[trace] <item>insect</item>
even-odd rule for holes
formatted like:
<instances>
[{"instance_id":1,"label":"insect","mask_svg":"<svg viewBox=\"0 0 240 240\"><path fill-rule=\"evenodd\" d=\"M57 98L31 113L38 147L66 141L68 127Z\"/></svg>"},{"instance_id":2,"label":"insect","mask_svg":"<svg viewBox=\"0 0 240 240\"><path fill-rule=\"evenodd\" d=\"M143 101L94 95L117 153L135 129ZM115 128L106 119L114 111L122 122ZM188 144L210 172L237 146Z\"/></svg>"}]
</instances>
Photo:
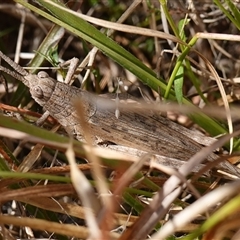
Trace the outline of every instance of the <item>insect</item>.
<instances>
[{"instance_id":1,"label":"insect","mask_svg":"<svg viewBox=\"0 0 240 240\"><path fill-rule=\"evenodd\" d=\"M102 98L80 89L57 81L49 76L46 72L39 72L37 75L31 74L14 62L0 51L0 57L6 61L15 71L0 66L0 70L12 76L22 82L28 87L32 97L37 103L50 113L69 133L73 135L79 140L84 140L83 135L84 130L81 126L78 115L72 100L79 99L84 107L85 110L84 115L85 119L89 124L92 136L99 140L106 141L152 153L181 160L187 160L200 150L202 146L191 138L196 133L178 124L173 122L165 117L148 112L146 113L134 111L121 111L120 117L116 118L114 109L103 108L99 103ZM211 161L218 157L213 154L207 158ZM124 98L124 95L119 94L119 98Z\"/></svg>"}]
</instances>

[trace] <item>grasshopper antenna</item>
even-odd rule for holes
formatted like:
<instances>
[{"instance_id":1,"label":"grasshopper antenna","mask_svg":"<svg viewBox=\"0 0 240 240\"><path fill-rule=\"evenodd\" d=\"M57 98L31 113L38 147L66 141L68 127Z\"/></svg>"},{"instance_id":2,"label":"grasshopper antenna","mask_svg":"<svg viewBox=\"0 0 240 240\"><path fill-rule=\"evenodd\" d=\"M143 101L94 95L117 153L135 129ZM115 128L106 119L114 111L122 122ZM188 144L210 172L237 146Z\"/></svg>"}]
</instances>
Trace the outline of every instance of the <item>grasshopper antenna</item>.
<instances>
[{"instance_id":1,"label":"grasshopper antenna","mask_svg":"<svg viewBox=\"0 0 240 240\"><path fill-rule=\"evenodd\" d=\"M0 66L0 71L4 72L9 75L22 82L27 86L29 87L29 83L25 78L25 76L29 75L29 73L19 65L13 61L8 57L5 55L0 51L0 58L1 58L7 62L15 71L12 71L2 66Z\"/></svg>"}]
</instances>

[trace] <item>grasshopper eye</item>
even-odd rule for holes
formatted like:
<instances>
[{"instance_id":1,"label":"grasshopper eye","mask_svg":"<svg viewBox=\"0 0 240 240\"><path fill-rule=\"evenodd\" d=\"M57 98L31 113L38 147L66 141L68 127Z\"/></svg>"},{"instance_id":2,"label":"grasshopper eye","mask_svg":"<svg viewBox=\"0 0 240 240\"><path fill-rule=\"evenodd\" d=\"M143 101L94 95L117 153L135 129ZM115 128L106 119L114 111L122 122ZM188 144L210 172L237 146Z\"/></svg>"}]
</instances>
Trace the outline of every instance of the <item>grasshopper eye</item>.
<instances>
[{"instance_id":1,"label":"grasshopper eye","mask_svg":"<svg viewBox=\"0 0 240 240\"><path fill-rule=\"evenodd\" d=\"M35 96L33 97L36 97L40 99L44 97L43 91L42 91L41 87L37 86L33 88L33 92L31 93Z\"/></svg>"},{"instance_id":2,"label":"grasshopper eye","mask_svg":"<svg viewBox=\"0 0 240 240\"><path fill-rule=\"evenodd\" d=\"M36 75L40 78L48 78L49 76L46 72L42 71L41 71Z\"/></svg>"}]
</instances>

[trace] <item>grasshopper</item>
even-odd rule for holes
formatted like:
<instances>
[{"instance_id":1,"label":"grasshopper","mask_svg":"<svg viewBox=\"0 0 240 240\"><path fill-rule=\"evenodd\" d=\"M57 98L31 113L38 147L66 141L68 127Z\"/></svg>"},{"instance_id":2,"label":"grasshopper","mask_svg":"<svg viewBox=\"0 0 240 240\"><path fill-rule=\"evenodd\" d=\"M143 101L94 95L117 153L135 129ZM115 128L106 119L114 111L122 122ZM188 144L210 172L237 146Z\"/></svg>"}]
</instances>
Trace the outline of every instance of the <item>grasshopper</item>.
<instances>
[{"instance_id":1,"label":"grasshopper","mask_svg":"<svg viewBox=\"0 0 240 240\"><path fill-rule=\"evenodd\" d=\"M118 119L116 118L114 109L105 109L98 104L102 98L94 95L82 89L59 82L52 78L45 72L41 71L36 75L28 72L5 55L0 50L0 57L6 61L15 71L12 71L4 67L0 66L0 70L22 82L28 87L33 99L41 106L65 128L67 132L73 135L79 140L84 140L84 129L82 129L77 112L73 103L73 99L79 99L84 107L85 111L84 116L85 120L89 123L91 135L96 139L113 143L168 157L186 161L200 150L203 147L192 138L196 133L160 115L153 114L150 112L146 113L134 111L123 111ZM208 157L209 162L217 158L217 155L213 154ZM120 99L126 97L120 95Z\"/></svg>"}]
</instances>

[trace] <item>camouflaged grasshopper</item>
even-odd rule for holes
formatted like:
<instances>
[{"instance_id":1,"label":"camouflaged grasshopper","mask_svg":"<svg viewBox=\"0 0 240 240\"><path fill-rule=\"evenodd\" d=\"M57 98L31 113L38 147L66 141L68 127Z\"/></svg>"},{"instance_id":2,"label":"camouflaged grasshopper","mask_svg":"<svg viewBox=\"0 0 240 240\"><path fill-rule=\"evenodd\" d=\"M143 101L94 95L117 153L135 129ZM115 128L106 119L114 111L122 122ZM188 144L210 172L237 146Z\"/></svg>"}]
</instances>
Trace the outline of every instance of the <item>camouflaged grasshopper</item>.
<instances>
[{"instance_id":1,"label":"camouflaged grasshopper","mask_svg":"<svg viewBox=\"0 0 240 240\"><path fill-rule=\"evenodd\" d=\"M5 55L0 50L0 57L6 61L15 71L12 71L4 67L0 66L0 70L22 82L28 87L32 97L37 103L50 113L67 131L79 140L84 140L82 128L80 124L78 115L72 100L79 99L84 107L85 111L83 114L85 119L89 124L92 136L97 139L96 144L99 140L110 142L121 145L164 156L186 161L200 150L203 147L193 139L196 134L195 132L175 123L164 117L153 114L149 112L145 113L134 111L121 111L120 117L116 118L114 109L105 109L97 103L101 102L101 97L97 97L88 92L55 80L47 75L47 73L42 71L35 75L28 72ZM213 154L207 158L211 161L217 158L217 155Z\"/></svg>"}]
</instances>

